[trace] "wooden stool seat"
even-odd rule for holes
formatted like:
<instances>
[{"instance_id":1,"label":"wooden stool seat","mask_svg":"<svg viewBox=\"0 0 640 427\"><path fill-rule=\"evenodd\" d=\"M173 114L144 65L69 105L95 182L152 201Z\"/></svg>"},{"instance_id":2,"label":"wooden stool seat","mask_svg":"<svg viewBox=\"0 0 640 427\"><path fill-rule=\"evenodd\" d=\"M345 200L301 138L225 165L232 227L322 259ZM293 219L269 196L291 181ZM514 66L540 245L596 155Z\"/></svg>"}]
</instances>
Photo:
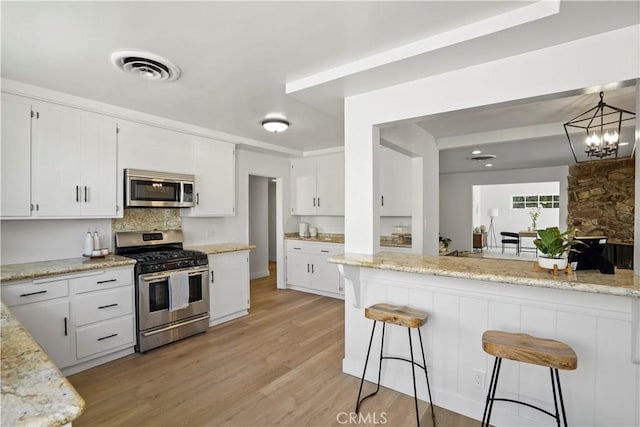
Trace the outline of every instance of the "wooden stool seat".
<instances>
[{"instance_id":1,"label":"wooden stool seat","mask_svg":"<svg viewBox=\"0 0 640 427\"><path fill-rule=\"evenodd\" d=\"M484 351L491 355L498 357L542 366L556 369L569 370L575 370L577 367L577 355L571 347L559 341L534 337L530 335L521 333L512 333L500 331L490 330L484 332L482 338L482 346Z\"/></svg>"},{"instance_id":2,"label":"wooden stool seat","mask_svg":"<svg viewBox=\"0 0 640 427\"><path fill-rule=\"evenodd\" d=\"M428 314L424 312L404 306L399 306L388 304L375 304L365 309L365 317L372 320L404 326L410 328L418 328L425 324L428 318Z\"/></svg>"}]
</instances>

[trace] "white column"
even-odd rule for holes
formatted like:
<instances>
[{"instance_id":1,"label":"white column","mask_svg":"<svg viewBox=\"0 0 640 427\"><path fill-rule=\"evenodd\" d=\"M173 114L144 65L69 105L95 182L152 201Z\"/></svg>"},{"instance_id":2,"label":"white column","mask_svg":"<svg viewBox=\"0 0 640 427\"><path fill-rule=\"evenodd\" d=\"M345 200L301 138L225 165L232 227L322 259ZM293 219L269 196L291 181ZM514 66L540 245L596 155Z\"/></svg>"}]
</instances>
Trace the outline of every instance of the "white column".
<instances>
[{"instance_id":1,"label":"white column","mask_svg":"<svg viewBox=\"0 0 640 427\"><path fill-rule=\"evenodd\" d=\"M379 194L378 171L379 163L378 159L379 129L366 119L366 111L353 111L347 98L345 102L345 252L353 253L373 254L380 251L379 232L380 223L379 212L379 205L373 201L378 200Z\"/></svg>"}]
</instances>

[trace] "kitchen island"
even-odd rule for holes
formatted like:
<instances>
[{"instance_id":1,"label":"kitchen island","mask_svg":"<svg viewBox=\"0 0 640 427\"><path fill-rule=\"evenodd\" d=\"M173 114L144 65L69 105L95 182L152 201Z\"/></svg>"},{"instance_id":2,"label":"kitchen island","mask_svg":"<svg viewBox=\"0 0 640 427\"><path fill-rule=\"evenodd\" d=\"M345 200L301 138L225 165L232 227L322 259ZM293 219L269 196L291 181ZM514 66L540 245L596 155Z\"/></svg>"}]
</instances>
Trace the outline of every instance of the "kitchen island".
<instances>
[{"instance_id":1,"label":"kitchen island","mask_svg":"<svg viewBox=\"0 0 640 427\"><path fill-rule=\"evenodd\" d=\"M2 337L1 346L2 380L1 399L2 403L0 424L4 426L61 426L69 424L85 410L85 402L25 329L13 316L3 303L1 309L1 329Z\"/></svg>"},{"instance_id":2,"label":"kitchen island","mask_svg":"<svg viewBox=\"0 0 640 427\"><path fill-rule=\"evenodd\" d=\"M481 420L493 359L482 350L481 337L485 330L494 329L529 334L563 341L572 347L578 355L578 370L560 373L570 425L640 426L640 320L640 280L630 270L617 270L615 275L603 275L595 271L581 271L555 276L547 272L533 271L533 261L527 261L423 256L382 252L374 255L348 254L330 257L328 261L339 265L345 280L345 353L342 370L357 377L361 375L372 323L364 317L363 308L378 303L405 305L428 311L429 319L423 328L427 361L430 370L432 392L435 404L476 419ZM545 369L532 365L504 362L499 390L504 398L526 400L549 410L553 407L548 374ZM494 407L491 421L498 425L549 425L550 419L545 415L518 405L501 404ZM413 395L411 370L394 362L383 364L382 385ZM402 328L388 327L385 338L385 349L400 357L409 357L406 333ZM418 386L418 397L426 401L426 387L423 377ZM379 345L375 339L371 354L379 355ZM374 381L375 369L370 369L367 374L368 381ZM376 361L370 361L370 366L378 366Z\"/></svg>"}]
</instances>

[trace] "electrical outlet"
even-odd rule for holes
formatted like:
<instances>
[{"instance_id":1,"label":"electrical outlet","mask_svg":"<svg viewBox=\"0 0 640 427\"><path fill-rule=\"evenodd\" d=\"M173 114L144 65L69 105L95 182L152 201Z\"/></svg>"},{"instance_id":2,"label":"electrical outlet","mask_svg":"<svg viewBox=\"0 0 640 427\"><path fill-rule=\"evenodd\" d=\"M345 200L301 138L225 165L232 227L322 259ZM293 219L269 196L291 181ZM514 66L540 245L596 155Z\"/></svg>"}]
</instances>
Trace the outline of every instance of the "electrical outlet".
<instances>
[{"instance_id":1,"label":"electrical outlet","mask_svg":"<svg viewBox=\"0 0 640 427\"><path fill-rule=\"evenodd\" d=\"M473 372L473 385L478 388L484 388L485 371L478 369L474 369Z\"/></svg>"}]
</instances>

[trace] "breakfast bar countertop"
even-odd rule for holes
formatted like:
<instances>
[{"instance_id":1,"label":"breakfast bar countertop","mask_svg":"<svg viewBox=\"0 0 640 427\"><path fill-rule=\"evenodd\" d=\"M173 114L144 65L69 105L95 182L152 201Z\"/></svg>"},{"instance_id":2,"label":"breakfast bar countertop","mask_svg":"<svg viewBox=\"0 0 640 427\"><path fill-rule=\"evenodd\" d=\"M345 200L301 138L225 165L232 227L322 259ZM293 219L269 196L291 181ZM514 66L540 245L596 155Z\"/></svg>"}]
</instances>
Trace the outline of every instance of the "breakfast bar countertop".
<instances>
[{"instance_id":1,"label":"breakfast bar countertop","mask_svg":"<svg viewBox=\"0 0 640 427\"><path fill-rule=\"evenodd\" d=\"M2 340L0 345L2 370L1 375L2 384L1 389L2 408L0 422L4 426L58 426L69 425L85 410L85 403L83 399L9 310L3 303L1 309L1 330Z\"/></svg>"},{"instance_id":2,"label":"breakfast bar countertop","mask_svg":"<svg viewBox=\"0 0 640 427\"><path fill-rule=\"evenodd\" d=\"M357 254L349 253L330 257L327 261L331 263L402 272L480 280L493 282L528 286L560 289L640 298L640 277L635 276L632 270L616 269L614 275L601 274L597 270L577 271L567 274L560 271L556 277L548 271L533 271L533 261L478 258L427 256L386 252L380 252L374 255Z\"/></svg>"},{"instance_id":3,"label":"breakfast bar countertop","mask_svg":"<svg viewBox=\"0 0 640 427\"><path fill-rule=\"evenodd\" d=\"M32 279L44 276L59 274L68 274L72 273L131 265L135 265L135 260L117 255L105 255L104 257L94 258L82 257L47 261L13 264L9 264L0 266L0 282L3 283L11 281Z\"/></svg>"}]
</instances>

